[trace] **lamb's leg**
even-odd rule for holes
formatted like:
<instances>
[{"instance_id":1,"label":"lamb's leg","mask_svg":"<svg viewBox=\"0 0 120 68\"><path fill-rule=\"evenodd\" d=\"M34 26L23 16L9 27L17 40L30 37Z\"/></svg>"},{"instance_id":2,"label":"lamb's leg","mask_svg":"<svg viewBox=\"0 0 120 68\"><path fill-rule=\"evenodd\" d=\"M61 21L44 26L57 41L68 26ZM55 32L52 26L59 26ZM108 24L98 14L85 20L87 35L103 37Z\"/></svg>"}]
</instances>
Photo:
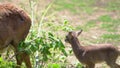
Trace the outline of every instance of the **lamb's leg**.
<instances>
[{"instance_id":1,"label":"lamb's leg","mask_svg":"<svg viewBox=\"0 0 120 68\"><path fill-rule=\"evenodd\" d=\"M110 62L106 64L110 66L110 68L120 68L120 65L116 64L115 62L113 63L114 62Z\"/></svg>"},{"instance_id":2,"label":"lamb's leg","mask_svg":"<svg viewBox=\"0 0 120 68\"><path fill-rule=\"evenodd\" d=\"M114 65L115 68L120 68L120 65L116 64L118 63L114 63L115 67Z\"/></svg>"},{"instance_id":3,"label":"lamb's leg","mask_svg":"<svg viewBox=\"0 0 120 68\"><path fill-rule=\"evenodd\" d=\"M106 60L107 65L111 66L109 67L112 68L120 68L120 64L119 66L116 62L116 58L115 60L111 59L109 61L109 58L107 62Z\"/></svg>"},{"instance_id":4,"label":"lamb's leg","mask_svg":"<svg viewBox=\"0 0 120 68\"><path fill-rule=\"evenodd\" d=\"M95 68L95 64L94 63L90 63L86 65L86 68Z\"/></svg>"}]
</instances>

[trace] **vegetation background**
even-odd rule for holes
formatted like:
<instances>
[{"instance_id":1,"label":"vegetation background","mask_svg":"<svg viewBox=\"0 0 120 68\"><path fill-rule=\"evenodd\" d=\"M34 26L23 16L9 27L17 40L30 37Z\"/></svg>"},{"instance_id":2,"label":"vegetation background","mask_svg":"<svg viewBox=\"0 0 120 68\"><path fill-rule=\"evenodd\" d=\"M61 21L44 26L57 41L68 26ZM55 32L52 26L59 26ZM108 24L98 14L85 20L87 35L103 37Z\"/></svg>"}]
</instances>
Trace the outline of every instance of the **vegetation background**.
<instances>
[{"instance_id":1,"label":"vegetation background","mask_svg":"<svg viewBox=\"0 0 120 68\"><path fill-rule=\"evenodd\" d=\"M81 68L82 66L83 65L79 63L76 58L75 58L70 45L64 42L64 39L67 32L73 30L78 30L83 29L83 33L82 34L79 38L81 44L84 46L95 44L104 43L109 43L119 47L120 43L120 0L0 0L1 3L6 2L10 2L22 8L26 11L27 11L31 18L32 22L32 26L29 34L26 40L27 41L22 42L19 47L20 51L25 51L29 53L27 54L31 54L31 60L34 68ZM10 52L8 51L4 53L4 56L0 58L0 68L14 68L15 66L14 56L13 52ZM108 68L106 64L102 63L103 64L97 64L96 68ZM25 66L23 63L22 68L25 68ZM120 61L119 60L116 62L120 64ZM5 57L6 54L8 56L6 57ZM3 59L7 59L6 61Z\"/></svg>"}]
</instances>

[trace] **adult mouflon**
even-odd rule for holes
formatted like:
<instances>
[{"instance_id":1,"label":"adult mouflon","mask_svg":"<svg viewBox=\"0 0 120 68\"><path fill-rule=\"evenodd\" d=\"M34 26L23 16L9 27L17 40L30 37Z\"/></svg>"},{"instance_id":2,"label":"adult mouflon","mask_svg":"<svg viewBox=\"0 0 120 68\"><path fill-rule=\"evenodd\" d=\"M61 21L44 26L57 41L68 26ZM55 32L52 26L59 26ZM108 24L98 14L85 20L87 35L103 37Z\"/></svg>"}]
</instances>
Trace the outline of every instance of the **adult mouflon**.
<instances>
[{"instance_id":1,"label":"adult mouflon","mask_svg":"<svg viewBox=\"0 0 120 68\"><path fill-rule=\"evenodd\" d=\"M28 34L31 24L31 20L28 14L22 9L10 3L3 3L5 4L0 4L0 51L1 51L6 48L10 46L12 46L14 49L14 51L16 55L16 57L18 68L20 67L23 61L24 61L27 67L28 68L32 68L31 61L30 63L30 58L28 54L24 52L20 53L18 49L18 45L20 42L21 41L25 39Z\"/></svg>"},{"instance_id":2,"label":"adult mouflon","mask_svg":"<svg viewBox=\"0 0 120 68\"><path fill-rule=\"evenodd\" d=\"M73 51L76 57L81 63L86 65L86 67L84 68L95 68L95 64L101 62L105 61L109 67L110 66L112 68L120 68L120 64L119 66L116 62L116 60L120 54L120 52L118 48L110 44L99 44L95 46L96 45L85 46L81 46L81 45L77 37L81 34L82 30L81 30L77 32L72 31L67 34L66 37L65 41L71 44Z\"/></svg>"}]
</instances>

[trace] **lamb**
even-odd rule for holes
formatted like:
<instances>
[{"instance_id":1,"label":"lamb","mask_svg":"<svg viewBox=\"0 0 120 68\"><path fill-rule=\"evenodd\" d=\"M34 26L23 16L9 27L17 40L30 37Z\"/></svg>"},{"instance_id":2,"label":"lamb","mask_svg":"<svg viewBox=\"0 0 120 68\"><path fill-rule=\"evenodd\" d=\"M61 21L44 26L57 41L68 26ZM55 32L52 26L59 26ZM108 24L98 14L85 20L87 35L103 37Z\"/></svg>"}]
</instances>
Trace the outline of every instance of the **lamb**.
<instances>
[{"instance_id":1,"label":"lamb","mask_svg":"<svg viewBox=\"0 0 120 68\"><path fill-rule=\"evenodd\" d=\"M65 42L67 42L71 44L73 51L76 57L81 63L86 65L86 67L84 68L95 68L95 64L98 63L105 61L109 67L110 66L112 68L120 68L120 64L119 66L116 62L116 60L120 54L120 52L119 48L114 46L110 44L98 44L98 46L81 46L81 45L77 37L81 34L82 30L81 30L77 32L73 31L69 32L66 36Z\"/></svg>"}]
</instances>

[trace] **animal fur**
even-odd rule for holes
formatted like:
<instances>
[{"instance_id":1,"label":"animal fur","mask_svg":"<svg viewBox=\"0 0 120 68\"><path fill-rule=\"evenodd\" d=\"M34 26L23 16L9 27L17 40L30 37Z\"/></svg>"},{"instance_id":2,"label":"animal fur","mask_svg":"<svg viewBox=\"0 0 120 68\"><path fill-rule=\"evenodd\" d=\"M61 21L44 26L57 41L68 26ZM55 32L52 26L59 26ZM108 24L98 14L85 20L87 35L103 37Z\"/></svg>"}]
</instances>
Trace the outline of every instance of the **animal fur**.
<instances>
[{"instance_id":1,"label":"animal fur","mask_svg":"<svg viewBox=\"0 0 120 68\"><path fill-rule=\"evenodd\" d=\"M118 48L119 47L116 47L110 44L100 44L92 46L93 45L89 46L81 46L81 45L77 37L81 34L82 30L78 32L71 31L73 32L69 32L67 36L66 37L65 41L71 44L73 51L78 60L82 63L86 65L86 67L84 68L95 68L95 64L98 63L105 61L107 64L108 65L112 68L120 68L120 64L119 66L116 62L116 60L120 54L120 52Z\"/></svg>"},{"instance_id":2,"label":"animal fur","mask_svg":"<svg viewBox=\"0 0 120 68\"><path fill-rule=\"evenodd\" d=\"M20 42L21 41L25 39L29 31L31 24L31 20L27 13L22 9L10 3L3 3L5 4L0 4L0 50L2 50L6 48L11 45L14 47L15 54L16 53L20 52L18 50L18 45ZM18 66L19 65L21 65L23 61L24 61L27 67L28 68L32 68L29 55L24 52L25 53L21 53L17 54L16 58Z\"/></svg>"}]
</instances>

